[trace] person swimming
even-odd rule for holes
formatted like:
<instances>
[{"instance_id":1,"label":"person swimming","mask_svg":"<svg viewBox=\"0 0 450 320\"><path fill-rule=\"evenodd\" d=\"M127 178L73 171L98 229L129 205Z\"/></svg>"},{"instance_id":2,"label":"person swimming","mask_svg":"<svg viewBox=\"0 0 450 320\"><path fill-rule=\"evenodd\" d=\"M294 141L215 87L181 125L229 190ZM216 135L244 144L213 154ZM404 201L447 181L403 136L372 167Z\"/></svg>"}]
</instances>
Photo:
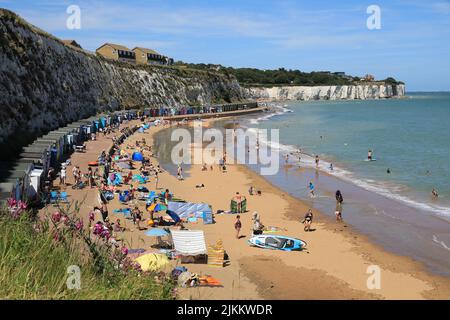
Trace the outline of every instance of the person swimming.
<instances>
[{"instance_id":1,"label":"person swimming","mask_svg":"<svg viewBox=\"0 0 450 320\"><path fill-rule=\"evenodd\" d=\"M431 193L433 197L434 198L438 198L439 195L436 189L434 188L433 188Z\"/></svg>"},{"instance_id":2,"label":"person swimming","mask_svg":"<svg viewBox=\"0 0 450 320\"><path fill-rule=\"evenodd\" d=\"M387 168L387 174L390 174L391 172L390 168Z\"/></svg>"}]
</instances>

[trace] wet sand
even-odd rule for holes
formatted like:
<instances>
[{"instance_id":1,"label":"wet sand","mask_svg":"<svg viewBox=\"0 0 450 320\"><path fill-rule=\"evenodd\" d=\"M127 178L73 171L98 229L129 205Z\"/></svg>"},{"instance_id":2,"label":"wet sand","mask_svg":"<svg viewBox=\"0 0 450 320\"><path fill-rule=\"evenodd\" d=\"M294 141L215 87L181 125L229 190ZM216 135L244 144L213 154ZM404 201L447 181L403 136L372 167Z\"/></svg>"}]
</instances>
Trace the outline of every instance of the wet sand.
<instances>
[{"instance_id":1,"label":"wet sand","mask_svg":"<svg viewBox=\"0 0 450 320\"><path fill-rule=\"evenodd\" d=\"M227 173L220 172L217 165L210 171L201 171L200 165L192 165L185 181L179 181L167 172L160 174L159 186L170 190L176 197L195 202L206 202L213 206L213 211L228 210L230 200L237 191L246 196L248 212L241 214L244 238L236 239L234 229L235 215L215 215L216 224L208 225L188 223L187 228L204 230L207 245L222 240L231 263L223 268L213 267L203 264L185 264L189 271L201 274L210 274L221 281L223 288L191 288L178 290L182 299L390 299L448 299L450 295L450 279L433 275L425 271L422 265L407 258L388 253L380 247L375 245L348 225L336 223L324 214L314 210L313 232L304 232L300 220L308 208L306 204L279 189L243 165L227 165ZM263 224L287 229L282 234L299 238L308 242L307 250L300 252L284 252L251 247L246 243L251 234L251 215L254 210L260 213ZM149 248L155 240L147 237L122 215L112 213L113 209L123 207L116 198L108 205L111 221L119 217L129 230L120 235L129 248ZM74 154L71 162L79 165L84 173L87 169L87 163L96 159L99 153L111 144L111 140L101 137L98 141L88 142L87 152ZM95 189L73 190L68 187L69 200L84 200L80 212L87 225L87 214L97 202L97 193ZM381 289L367 289L367 267L374 264L381 267ZM152 136L163 128L157 127L134 135L125 141L125 146L145 137L148 145L153 144ZM263 191L261 196L249 196L247 192L250 184ZM154 180L145 185L152 191L155 187ZM145 210L145 202L136 202L141 210ZM70 166L68 171L68 182L73 182ZM203 183L206 188L194 188ZM151 158L154 165L157 159ZM143 216L148 219L148 213Z\"/></svg>"}]
</instances>

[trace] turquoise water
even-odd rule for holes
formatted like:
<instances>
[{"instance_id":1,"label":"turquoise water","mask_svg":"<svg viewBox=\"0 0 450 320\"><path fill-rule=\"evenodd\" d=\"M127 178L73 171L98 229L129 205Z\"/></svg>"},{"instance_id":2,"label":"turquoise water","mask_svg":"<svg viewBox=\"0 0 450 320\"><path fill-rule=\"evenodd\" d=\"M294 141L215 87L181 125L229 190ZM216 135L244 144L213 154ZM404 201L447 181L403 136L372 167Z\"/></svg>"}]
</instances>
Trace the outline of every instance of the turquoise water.
<instances>
[{"instance_id":1,"label":"turquoise water","mask_svg":"<svg viewBox=\"0 0 450 320\"><path fill-rule=\"evenodd\" d=\"M330 161L334 166L334 175L349 180L362 187L440 216L446 218L450 218L450 93L411 93L404 99L356 101L330 101L290 102L280 105L285 113L268 118L262 118L252 121L252 127L280 129L280 142L286 154L299 147L308 154L318 154L322 160L321 168L327 171ZM369 162L365 161L369 149L373 149L375 161ZM303 156L301 165L312 165L312 159ZM435 187L439 193L438 199L433 199L430 192ZM392 173L387 173L388 167Z\"/></svg>"}]
</instances>

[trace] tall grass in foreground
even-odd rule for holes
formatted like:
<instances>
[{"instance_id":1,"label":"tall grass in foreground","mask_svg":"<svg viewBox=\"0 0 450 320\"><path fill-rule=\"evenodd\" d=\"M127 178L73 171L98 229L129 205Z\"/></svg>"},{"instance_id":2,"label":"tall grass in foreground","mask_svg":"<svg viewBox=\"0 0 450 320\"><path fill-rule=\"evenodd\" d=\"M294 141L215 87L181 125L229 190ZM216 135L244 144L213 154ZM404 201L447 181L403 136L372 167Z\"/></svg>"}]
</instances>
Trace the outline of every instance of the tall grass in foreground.
<instances>
[{"instance_id":1,"label":"tall grass in foreground","mask_svg":"<svg viewBox=\"0 0 450 320\"><path fill-rule=\"evenodd\" d=\"M0 209L0 299L172 299L173 286L167 281L156 281L153 274L146 274L132 268L123 268L124 260L114 259L115 253L111 248L95 240L91 241L90 237L85 231L67 232L48 221L37 221L33 219L26 213L14 218L9 215L7 209ZM67 288L66 282L69 276L66 269L71 265L78 265L81 270L81 286L80 290ZM55 238L55 231L59 232Z\"/></svg>"}]
</instances>

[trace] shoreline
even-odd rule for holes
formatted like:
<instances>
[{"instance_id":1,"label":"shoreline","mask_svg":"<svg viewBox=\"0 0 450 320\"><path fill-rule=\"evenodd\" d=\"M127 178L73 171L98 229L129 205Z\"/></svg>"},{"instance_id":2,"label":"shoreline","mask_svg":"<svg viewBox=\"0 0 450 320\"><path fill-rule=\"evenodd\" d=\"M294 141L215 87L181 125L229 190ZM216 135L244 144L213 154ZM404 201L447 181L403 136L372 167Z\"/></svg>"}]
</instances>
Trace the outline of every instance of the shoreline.
<instances>
[{"instance_id":1,"label":"shoreline","mask_svg":"<svg viewBox=\"0 0 450 320\"><path fill-rule=\"evenodd\" d=\"M214 244L216 240L221 239L230 258L230 265L222 268L215 268L207 265L193 264L183 264L192 272L203 274L211 274L222 282L224 288L200 288L180 289L180 299L259 299L263 298L286 299L418 299L426 298L441 299L450 297L450 279L429 274L417 263L384 251L347 226L344 231L336 231L332 222L324 215L315 210L316 215L313 226L317 231L305 233L298 219L307 210L307 205L270 184L266 179L252 172L243 165L228 165L228 173L221 173L215 165L213 171L202 172L199 165L193 165L186 180L180 182L166 171L160 175L159 185L169 189L178 197L195 202L206 201L213 206L213 212L228 208L230 199L237 190L248 197L249 212L242 214L243 232L247 238L238 240L234 238L233 225L234 215L215 215L216 224L210 225L186 223L187 228L204 230L207 245ZM293 253L260 249L248 246L247 242L250 230L250 214L255 210L260 213L264 224L282 227L288 230L286 234L300 238L309 244L307 251ZM79 164L84 172L88 163L110 139L101 137L98 141L88 142L88 152L84 154L74 154L71 158L73 164ZM85 199L80 211L81 216L86 219L90 206L97 201L95 189L75 190L68 188L69 200L78 200ZM143 236L143 231L133 230L132 224L124 219L125 226L132 230L123 233L124 243L129 244L130 248L147 247L153 242L150 238ZM370 290L366 287L367 276L366 272L367 266L375 262L382 267L382 289ZM164 128L152 128L146 132L134 134L125 141L125 146L145 136L148 145L153 145L154 134ZM108 205L112 222L121 215L112 213L113 209L121 207L116 197ZM247 189L250 184L258 186L263 192L262 196L248 196ZM282 272L276 267L277 263L291 272ZM204 183L206 187L201 189L194 188L197 183ZM152 189L154 185L153 179L145 185ZM159 163L158 159L150 158L154 164ZM265 270L261 268L261 261L264 261ZM72 182L70 173L67 181ZM294 292L295 288L303 288Z\"/></svg>"}]
</instances>

